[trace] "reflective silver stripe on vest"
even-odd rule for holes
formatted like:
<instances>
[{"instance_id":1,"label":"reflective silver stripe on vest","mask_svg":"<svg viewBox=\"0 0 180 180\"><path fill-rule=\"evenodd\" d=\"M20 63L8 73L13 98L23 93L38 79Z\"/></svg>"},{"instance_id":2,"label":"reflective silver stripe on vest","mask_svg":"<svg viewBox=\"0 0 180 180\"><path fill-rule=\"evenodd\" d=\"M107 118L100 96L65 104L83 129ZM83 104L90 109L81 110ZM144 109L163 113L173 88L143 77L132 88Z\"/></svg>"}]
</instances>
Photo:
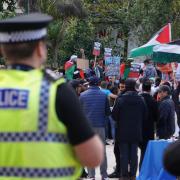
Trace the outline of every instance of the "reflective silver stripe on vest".
<instances>
[{"instance_id":1,"label":"reflective silver stripe on vest","mask_svg":"<svg viewBox=\"0 0 180 180\"><path fill-rule=\"evenodd\" d=\"M40 92L39 111L38 126L38 130L35 132L3 132L5 133L0 132L0 142L37 142L41 141L50 142L57 142L68 143L68 139L66 135L65 134L55 133L48 133L47 131L48 123L48 119L49 101L49 95L50 85L51 85L49 81L45 79L43 79L41 85Z\"/></svg>"},{"instance_id":2,"label":"reflective silver stripe on vest","mask_svg":"<svg viewBox=\"0 0 180 180\"><path fill-rule=\"evenodd\" d=\"M34 168L24 168L6 167L1 167L0 170L0 176L11 177L16 177L33 178L43 178L59 177L72 176L75 172L75 168L71 167L67 168Z\"/></svg>"}]
</instances>

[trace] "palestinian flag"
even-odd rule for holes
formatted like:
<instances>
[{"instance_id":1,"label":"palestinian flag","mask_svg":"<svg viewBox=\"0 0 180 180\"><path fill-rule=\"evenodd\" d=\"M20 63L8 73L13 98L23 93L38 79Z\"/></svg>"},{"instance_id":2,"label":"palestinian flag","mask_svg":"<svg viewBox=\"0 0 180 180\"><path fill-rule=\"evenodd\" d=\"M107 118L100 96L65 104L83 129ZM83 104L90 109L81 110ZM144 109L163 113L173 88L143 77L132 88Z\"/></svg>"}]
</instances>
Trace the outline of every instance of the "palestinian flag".
<instances>
[{"instance_id":1,"label":"palestinian flag","mask_svg":"<svg viewBox=\"0 0 180 180\"><path fill-rule=\"evenodd\" d=\"M167 63L170 62L180 62L180 40L178 40L167 44L163 44L154 46L153 50L153 54L152 59L157 62Z\"/></svg>"},{"instance_id":2,"label":"palestinian flag","mask_svg":"<svg viewBox=\"0 0 180 180\"><path fill-rule=\"evenodd\" d=\"M74 70L75 72L76 65L74 65L74 63L70 60L66 62L65 65L65 73L66 77L68 80L72 80L73 78Z\"/></svg>"},{"instance_id":3,"label":"palestinian flag","mask_svg":"<svg viewBox=\"0 0 180 180\"><path fill-rule=\"evenodd\" d=\"M152 55L153 51L153 48L155 45L167 43L171 42L171 24L169 23L165 26L154 35L147 43L142 46L138 48L133 49L130 53L130 57L132 58L140 56L147 56Z\"/></svg>"}]
</instances>

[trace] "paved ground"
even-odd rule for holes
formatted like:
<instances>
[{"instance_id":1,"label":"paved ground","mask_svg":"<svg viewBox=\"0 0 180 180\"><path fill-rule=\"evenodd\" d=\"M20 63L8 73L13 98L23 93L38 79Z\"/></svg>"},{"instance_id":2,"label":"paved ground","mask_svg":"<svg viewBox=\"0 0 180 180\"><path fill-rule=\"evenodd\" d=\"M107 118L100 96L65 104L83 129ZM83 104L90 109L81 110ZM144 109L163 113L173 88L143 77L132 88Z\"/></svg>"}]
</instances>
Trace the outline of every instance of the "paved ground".
<instances>
[{"instance_id":1,"label":"paved ground","mask_svg":"<svg viewBox=\"0 0 180 180\"><path fill-rule=\"evenodd\" d=\"M106 148L107 157L108 165L108 171L107 169L108 174L112 173L114 171L113 167L115 166L115 159L113 151L114 146L111 144L112 145L107 145ZM101 178L99 168L97 168L96 171L96 180L101 180ZM177 123L177 119L176 122L176 127L175 136L178 136L179 129ZM140 150L138 150L138 157L140 157ZM138 177L138 172L140 171L137 171L137 175ZM114 178L114 180L118 180L116 179Z\"/></svg>"},{"instance_id":2,"label":"paved ground","mask_svg":"<svg viewBox=\"0 0 180 180\"><path fill-rule=\"evenodd\" d=\"M113 172L114 171L115 161L114 153L113 151L114 145L110 144L112 145L107 145L106 148L107 158L108 164L108 168L107 173L109 174ZM97 168L96 171L96 180L101 180L101 178L99 168ZM110 178L113 180L119 180L116 178ZM140 151L138 151L138 156L140 155ZM112 143L111 141L110 143ZM87 178L86 180L88 180Z\"/></svg>"},{"instance_id":3,"label":"paved ground","mask_svg":"<svg viewBox=\"0 0 180 180\"><path fill-rule=\"evenodd\" d=\"M113 145L107 145L106 148L107 157L108 165L108 174L113 172L114 171L113 168L115 165L115 159L113 151ZM99 168L97 168L96 171L96 178L97 180L101 180L101 178ZM115 177L114 180L116 180Z\"/></svg>"}]
</instances>

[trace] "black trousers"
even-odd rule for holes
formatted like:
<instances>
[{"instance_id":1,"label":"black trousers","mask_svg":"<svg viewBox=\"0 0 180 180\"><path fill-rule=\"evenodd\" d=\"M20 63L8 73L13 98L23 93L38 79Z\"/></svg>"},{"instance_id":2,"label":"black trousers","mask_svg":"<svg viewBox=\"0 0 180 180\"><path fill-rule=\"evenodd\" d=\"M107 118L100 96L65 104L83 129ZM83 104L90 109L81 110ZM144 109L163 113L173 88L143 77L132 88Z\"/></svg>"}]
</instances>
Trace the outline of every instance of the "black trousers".
<instances>
[{"instance_id":1,"label":"black trousers","mask_svg":"<svg viewBox=\"0 0 180 180\"><path fill-rule=\"evenodd\" d=\"M114 148L114 152L116 163L116 170L114 170L118 173L122 172L121 171L120 164L120 149L119 145L115 139Z\"/></svg>"},{"instance_id":2,"label":"black trousers","mask_svg":"<svg viewBox=\"0 0 180 180\"><path fill-rule=\"evenodd\" d=\"M120 150L120 156L121 172L123 177L129 177L129 176L131 177L136 176L137 169L138 163L138 151L137 153L138 149L138 143L132 143L134 144L128 143L121 143L119 144ZM130 165L130 173L128 170L128 165Z\"/></svg>"},{"instance_id":3,"label":"black trousers","mask_svg":"<svg viewBox=\"0 0 180 180\"><path fill-rule=\"evenodd\" d=\"M140 161L139 165L139 169L140 171L141 167L144 157L148 143L148 141L145 141L141 143L140 142L139 147L141 151Z\"/></svg>"}]
</instances>

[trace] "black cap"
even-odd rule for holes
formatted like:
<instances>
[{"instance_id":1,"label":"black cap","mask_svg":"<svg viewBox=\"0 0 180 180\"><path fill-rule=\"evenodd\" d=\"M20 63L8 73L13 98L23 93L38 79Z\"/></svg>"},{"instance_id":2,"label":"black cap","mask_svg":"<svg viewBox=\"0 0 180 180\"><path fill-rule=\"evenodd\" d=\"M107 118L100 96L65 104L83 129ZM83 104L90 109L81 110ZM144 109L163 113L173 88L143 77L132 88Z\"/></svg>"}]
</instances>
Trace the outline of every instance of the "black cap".
<instances>
[{"instance_id":1,"label":"black cap","mask_svg":"<svg viewBox=\"0 0 180 180\"><path fill-rule=\"evenodd\" d=\"M68 83L75 89L81 85L81 84L80 80L79 80L73 79L75 80L72 80Z\"/></svg>"},{"instance_id":2,"label":"black cap","mask_svg":"<svg viewBox=\"0 0 180 180\"><path fill-rule=\"evenodd\" d=\"M0 43L9 43L24 42L37 40L41 39L47 35L47 30L46 28L50 21L51 22L52 21L52 17L48 15L39 13L31 13L33 14L23 15L19 16L3 20L0 21Z\"/></svg>"},{"instance_id":3,"label":"black cap","mask_svg":"<svg viewBox=\"0 0 180 180\"><path fill-rule=\"evenodd\" d=\"M133 91L135 90L136 82L134 79L127 79L125 82L125 86L126 90Z\"/></svg>"},{"instance_id":4,"label":"black cap","mask_svg":"<svg viewBox=\"0 0 180 180\"><path fill-rule=\"evenodd\" d=\"M158 90L158 92L166 92L170 95L171 94L171 90L169 86L165 85L161 85Z\"/></svg>"}]
</instances>

